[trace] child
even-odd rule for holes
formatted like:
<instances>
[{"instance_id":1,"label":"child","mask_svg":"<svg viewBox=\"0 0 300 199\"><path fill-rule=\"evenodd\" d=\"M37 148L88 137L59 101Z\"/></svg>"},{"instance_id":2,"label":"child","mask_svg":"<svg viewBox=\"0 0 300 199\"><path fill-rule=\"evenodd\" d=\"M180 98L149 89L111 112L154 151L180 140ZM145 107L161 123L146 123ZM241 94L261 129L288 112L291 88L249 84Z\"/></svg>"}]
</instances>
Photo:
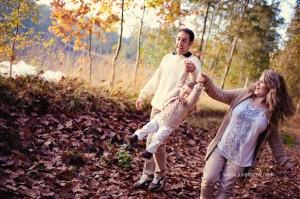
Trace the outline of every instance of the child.
<instances>
[{"instance_id":1,"label":"child","mask_svg":"<svg viewBox=\"0 0 300 199\"><path fill-rule=\"evenodd\" d=\"M145 151L141 155L149 160L163 142L182 122L184 118L195 106L198 100L202 90L202 86L197 82L191 82L182 86L186 79L187 79L188 73L185 72L184 78L179 82L180 89L178 94L168 100L161 112L159 113L152 119L140 129L139 129L131 136L129 140L130 144L135 144L138 140L142 140L147 134L154 133L151 143L147 146Z\"/></svg>"}]
</instances>

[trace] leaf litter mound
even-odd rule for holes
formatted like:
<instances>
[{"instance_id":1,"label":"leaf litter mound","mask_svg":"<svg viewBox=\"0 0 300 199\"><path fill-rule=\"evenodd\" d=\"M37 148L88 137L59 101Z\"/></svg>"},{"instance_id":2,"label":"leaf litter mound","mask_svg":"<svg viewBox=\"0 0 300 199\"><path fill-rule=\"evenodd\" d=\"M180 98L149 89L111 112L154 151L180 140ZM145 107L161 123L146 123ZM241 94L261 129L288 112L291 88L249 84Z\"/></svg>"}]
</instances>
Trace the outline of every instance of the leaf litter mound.
<instances>
[{"instance_id":1,"label":"leaf litter mound","mask_svg":"<svg viewBox=\"0 0 300 199\"><path fill-rule=\"evenodd\" d=\"M200 186L206 148L214 136L224 114L203 111L188 118L200 122L195 126L186 122L166 140L167 162L167 179L164 190L159 193L151 193L146 190L132 190L131 186L138 179L143 167L143 160L140 155L145 146L145 142L140 142L136 147L128 147L126 138L149 120L149 108L145 111L135 111L133 103L121 98L110 98L104 93L95 89L86 89L79 81L66 79L58 83L52 83L46 82L37 77L20 77L16 79L6 79L0 76L0 198L99 198L103 199L118 198L167 198L199 198L200 192ZM247 184L236 184L233 198L272 198L277 199L300 198L299 147L286 147L289 155L295 164L295 171L287 173L275 165L269 147L264 153L254 175ZM211 116L215 120L210 120Z\"/></svg>"}]
</instances>

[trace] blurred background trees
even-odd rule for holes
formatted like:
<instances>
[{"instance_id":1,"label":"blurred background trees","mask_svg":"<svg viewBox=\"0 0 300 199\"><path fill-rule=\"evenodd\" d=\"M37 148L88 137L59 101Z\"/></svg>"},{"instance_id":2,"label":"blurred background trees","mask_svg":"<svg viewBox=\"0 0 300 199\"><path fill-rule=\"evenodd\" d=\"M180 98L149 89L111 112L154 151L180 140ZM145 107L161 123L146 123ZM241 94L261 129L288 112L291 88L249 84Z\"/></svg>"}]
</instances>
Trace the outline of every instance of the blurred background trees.
<instances>
[{"instance_id":1,"label":"blurred background trees","mask_svg":"<svg viewBox=\"0 0 300 199\"><path fill-rule=\"evenodd\" d=\"M281 0L226 0L222 1L210 0L197 1L193 0L125 0L123 9L121 0L53 0L51 5L37 4L37 1L27 0L17 0L7 1L0 1L0 29L2 33L0 37L0 59L13 61L24 60L43 69L60 70L68 74L78 76L90 82L93 80L93 86L108 85L112 74L112 63L115 53L119 49L118 55L115 59L115 77L116 89L122 87L126 89L135 84L134 92L138 91L153 73L164 55L174 50L174 39L179 28L185 26L191 28L197 35L191 52L200 57L203 64L203 71L210 74L220 86L223 84L224 88L243 87L256 80L264 69L272 68L283 74L294 99L299 102L300 91L299 76L300 69L299 40L299 0L294 2L294 12L290 13L291 23L287 24L279 14L286 11L280 9ZM277 29L287 26L287 37L282 38ZM121 24L125 25L121 36L120 32ZM121 23L122 9L124 13L124 22Z\"/></svg>"},{"instance_id":2,"label":"blurred background trees","mask_svg":"<svg viewBox=\"0 0 300 199\"><path fill-rule=\"evenodd\" d=\"M300 93L300 37L300 1L298 1L295 9L295 13L289 26L287 30L288 38L284 48L274 53L271 60L272 68L280 72L285 78L287 85L290 90L291 95L297 100L298 108L299 113Z\"/></svg>"},{"instance_id":3,"label":"blurred background trees","mask_svg":"<svg viewBox=\"0 0 300 199\"><path fill-rule=\"evenodd\" d=\"M37 6L34 0L2 0L0 6L0 31L2 36L0 38L0 52L1 60L9 60L11 64L10 65L10 77L12 73L12 65L16 59L18 51L27 47L31 45L32 38L35 35L33 29L30 24L37 22L37 17L38 13Z\"/></svg>"}]
</instances>

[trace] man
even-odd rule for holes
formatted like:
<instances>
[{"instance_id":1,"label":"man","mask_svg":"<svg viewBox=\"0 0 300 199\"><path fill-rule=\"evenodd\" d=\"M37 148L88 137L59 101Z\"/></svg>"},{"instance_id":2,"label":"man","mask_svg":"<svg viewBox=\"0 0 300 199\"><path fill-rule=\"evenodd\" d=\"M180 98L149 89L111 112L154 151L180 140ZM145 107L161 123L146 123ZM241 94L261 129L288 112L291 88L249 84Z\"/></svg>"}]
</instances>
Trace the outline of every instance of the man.
<instances>
[{"instance_id":1,"label":"man","mask_svg":"<svg viewBox=\"0 0 300 199\"><path fill-rule=\"evenodd\" d=\"M164 104L180 90L176 87L177 83L182 77L181 76L185 73L181 72L184 70L189 73L189 78L187 81L195 80L201 69L201 64L197 57L191 54L189 50L194 40L194 35L193 31L187 28L183 28L178 31L176 39L176 52L165 55L155 73L141 91L136 103L137 110L141 110L144 103L145 98L153 95L152 102L151 100L152 109L150 118L152 118L162 110ZM165 179L166 157L165 147L162 144L153 155L151 159L145 161L142 175L139 181L135 182L132 188L143 188L148 186L149 191L155 192L161 190L164 184ZM147 146L152 141L153 132L147 136Z\"/></svg>"}]
</instances>

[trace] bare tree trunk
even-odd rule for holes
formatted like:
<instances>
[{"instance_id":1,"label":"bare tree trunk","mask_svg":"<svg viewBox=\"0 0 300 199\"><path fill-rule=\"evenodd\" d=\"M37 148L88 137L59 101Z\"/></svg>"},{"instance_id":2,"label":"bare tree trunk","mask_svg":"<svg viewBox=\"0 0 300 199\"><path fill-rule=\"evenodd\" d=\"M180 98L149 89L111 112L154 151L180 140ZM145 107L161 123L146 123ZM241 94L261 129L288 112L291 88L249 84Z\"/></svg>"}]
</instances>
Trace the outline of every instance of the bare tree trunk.
<instances>
[{"instance_id":1,"label":"bare tree trunk","mask_svg":"<svg viewBox=\"0 0 300 199\"><path fill-rule=\"evenodd\" d=\"M218 59L220 52L221 54L221 49L220 47L212 60L211 65L210 63L209 70L211 71L211 75L212 74L215 67L218 63L219 59L219 57Z\"/></svg>"},{"instance_id":2,"label":"bare tree trunk","mask_svg":"<svg viewBox=\"0 0 300 199\"><path fill-rule=\"evenodd\" d=\"M238 27L237 32L232 42L231 46L229 50L229 56L226 63L224 76L221 84L221 88L223 89L225 84L226 79L228 75L230 68L233 57L234 52L236 47L237 42L240 31ZM240 17L239 24L237 25L241 26L244 15L246 11L247 5L248 7L249 0L245 0L242 12L242 16Z\"/></svg>"},{"instance_id":3,"label":"bare tree trunk","mask_svg":"<svg viewBox=\"0 0 300 199\"><path fill-rule=\"evenodd\" d=\"M121 25L119 38L118 43L118 45L115 56L113 57L112 66L112 71L110 85L110 92L111 94L114 88L115 74L115 63L119 55L119 54L121 47L122 41L123 29L124 13L124 0L122 0L121 9L121 20L120 25Z\"/></svg>"},{"instance_id":4,"label":"bare tree trunk","mask_svg":"<svg viewBox=\"0 0 300 199\"><path fill-rule=\"evenodd\" d=\"M202 63L201 59L202 61L202 53L204 52L202 52L204 37L206 30L206 24L208 16L210 6L211 2L209 0L208 3L206 13L204 20L203 30L202 33L201 42L199 48L199 52L198 57Z\"/></svg>"},{"instance_id":5,"label":"bare tree trunk","mask_svg":"<svg viewBox=\"0 0 300 199\"><path fill-rule=\"evenodd\" d=\"M209 38L211 31L212 24L216 10L215 9L212 13L212 14L211 18L208 32L207 36L203 50L202 55L202 63L204 63L204 58L206 49L209 39Z\"/></svg>"},{"instance_id":6,"label":"bare tree trunk","mask_svg":"<svg viewBox=\"0 0 300 199\"><path fill-rule=\"evenodd\" d=\"M137 85L136 84L136 81L137 71L140 60L140 56L141 50L140 45L141 47L141 37L143 24L145 9L145 0L144 0L143 5L142 15L139 26L138 38L137 43L137 53L135 66L134 77L133 82L133 86Z\"/></svg>"},{"instance_id":7,"label":"bare tree trunk","mask_svg":"<svg viewBox=\"0 0 300 199\"><path fill-rule=\"evenodd\" d=\"M12 75L12 66L14 61L16 57L15 52L16 38L19 32L19 22L17 22L16 31L14 36L11 50L12 52L11 51L10 66L10 70L9 77L13 76ZM17 11L17 15L19 18L20 6L21 0L19 0L18 3Z\"/></svg>"},{"instance_id":8,"label":"bare tree trunk","mask_svg":"<svg viewBox=\"0 0 300 199\"><path fill-rule=\"evenodd\" d=\"M221 52L221 48L222 50L221 46L214 55L212 61L210 63L209 67L209 71L210 75L213 75L214 73L215 66L218 64L219 60L219 56ZM220 26L217 26L217 28L216 33L219 34L220 32ZM222 20L222 14L217 23L215 24L219 24ZM214 12L215 15L218 10L218 8L214 10L215 14ZM215 44L214 48L218 47ZM214 14L213 16L215 16ZM222 3L221 4L222 6Z\"/></svg>"},{"instance_id":9,"label":"bare tree trunk","mask_svg":"<svg viewBox=\"0 0 300 199\"><path fill-rule=\"evenodd\" d=\"M225 71L223 79L221 85L222 90L224 87L225 82L228 75L228 74L231 64L233 56L236 46L237 40L238 40L238 36L235 36L233 42L232 42L229 54L225 68Z\"/></svg>"},{"instance_id":10,"label":"bare tree trunk","mask_svg":"<svg viewBox=\"0 0 300 199\"><path fill-rule=\"evenodd\" d=\"M88 48L89 64L89 81L91 87L92 85L92 56L91 52L92 46L92 30L90 27L89 32L89 44Z\"/></svg>"},{"instance_id":11,"label":"bare tree trunk","mask_svg":"<svg viewBox=\"0 0 300 199\"><path fill-rule=\"evenodd\" d=\"M48 57L51 51L51 47L49 51L49 47L46 47L46 53L41 53L44 55L39 57L41 57L39 68L40 72L44 71L43 70L43 68L48 59ZM47 33L47 38L44 39L47 40L49 39L49 35Z\"/></svg>"},{"instance_id":12,"label":"bare tree trunk","mask_svg":"<svg viewBox=\"0 0 300 199\"><path fill-rule=\"evenodd\" d=\"M41 54L40 68L41 69L39 69L41 73L43 70L43 68L45 64L47 61L47 59L49 55L48 56L49 52L45 53L43 53L43 57Z\"/></svg>"}]
</instances>

